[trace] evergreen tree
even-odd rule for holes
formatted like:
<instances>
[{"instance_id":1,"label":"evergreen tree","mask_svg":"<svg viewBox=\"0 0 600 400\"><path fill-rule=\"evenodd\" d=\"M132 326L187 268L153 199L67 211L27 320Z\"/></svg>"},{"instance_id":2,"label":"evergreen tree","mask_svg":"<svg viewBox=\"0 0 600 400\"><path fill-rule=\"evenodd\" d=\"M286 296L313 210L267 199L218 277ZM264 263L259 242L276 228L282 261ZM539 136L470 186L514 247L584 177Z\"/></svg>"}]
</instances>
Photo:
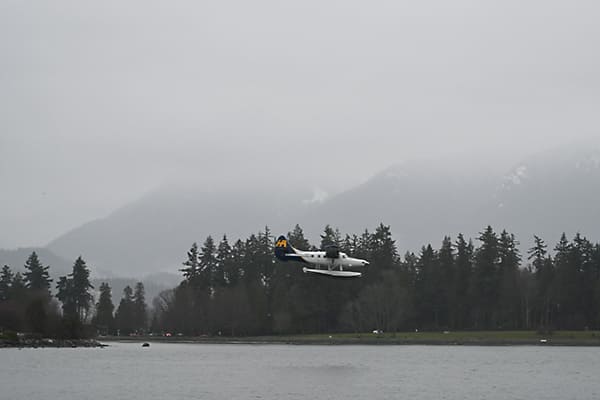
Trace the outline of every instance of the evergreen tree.
<instances>
[{"instance_id":1,"label":"evergreen tree","mask_svg":"<svg viewBox=\"0 0 600 400\"><path fill-rule=\"evenodd\" d=\"M519 270L519 290L521 309L520 313L521 317L521 326L526 329L529 329L533 326L532 323L534 316L536 289L534 274L530 265L526 266L528 267Z\"/></svg>"},{"instance_id":2,"label":"evergreen tree","mask_svg":"<svg viewBox=\"0 0 600 400\"><path fill-rule=\"evenodd\" d=\"M366 228L365 230L358 239L357 245L353 254L356 258L361 258L370 260L372 255L371 253L373 248L375 247L373 242L374 242L373 236Z\"/></svg>"},{"instance_id":3,"label":"evergreen tree","mask_svg":"<svg viewBox=\"0 0 600 400\"><path fill-rule=\"evenodd\" d=\"M22 301L26 296L27 288L21 274L18 272L13 275L13 279L11 285L10 283L9 297L11 300Z\"/></svg>"},{"instance_id":4,"label":"evergreen tree","mask_svg":"<svg viewBox=\"0 0 600 400\"><path fill-rule=\"evenodd\" d=\"M503 230L500 236L498 244L499 261L498 264L499 284L498 291L497 317L498 327L505 329L518 329L521 318L519 317L520 305L519 287L518 282L521 257L518 248L519 243L516 240L513 234L510 234Z\"/></svg>"},{"instance_id":5,"label":"evergreen tree","mask_svg":"<svg viewBox=\"0 0 600 400\"><path fill-rule=\"evenodd\" d=\"M263 285L269 290L271 286L271 281L273 276L275 261L273 254L274 243L272 235L268 226L265 226L264 231L258 233L258 244L259 244L257 256L258 257L257 262L260 264L261 278Z\"/></svg>"},{"instance_id":6,"label":"evergreen tree","mask_svg":"<svg viewBox=\"0 0 600 400\"><path fill-rule=\"evenodd\" d=\"M482 329L492 329L497 328L496 313L495 313L498 300L499 284L499 270L498 265L499 261L498 238L490 225L480 235L478 239L481 243L480 247L475 251L475 261L473 271L473 277L471 289L476 302L474 305L474 317L475 327Z\"/></svg>"},{"instance_id":7,"label":"evergreen tree","mask_svg":"<svg viewBox=\"0 0 600 400\"><path fill-rule=\"evenodd\" d=\"M255 234L251 234L245 241L244 246L244 258L242 263L243 265L243 282L247 285L260 281L260 269L256 262L258 255L258 247L259 249L258 239Z\"/></svg>"},{"instance_id":8,"label":"evergreen tree","mask_svg":"<svg viewBox=\"0 0 600 400\"><path fill-rule=\"evenodd\" d=\"M577 233L573 241L572 254L573 262L576 263L579 274L578 284L579 290L579 303L581 311L582 327L586 329L592 328L598 308L600 304L596 303L596 298L595 293L596 287L596 283L599 277L599 272L594 264L593 255L593 251L594 247L590 241L586 238Z\"/></svg>"},{"instance_id":9,"label":"evergreen tree","mask_svg":"<svg viewBox=\"0 0 600 400\"><path fill-rule=\"evenodd\" d=\"M439 326L448 328L452 325L451 312L456 305L456 291L453 285L455 277L454 252L451 237L445 236L442 242L442 246L438 252L439 273L437 278L438 302L437 307L439 311Z\"/></svg>"},{"instance_id":10,"label":"evergreen tree","mask_svg":"<svg viewBox=\"0 0 600 400\"><path fill-rule=\"evenodd\" d=\"M57 287L58 291L57 296L63 305L63 314L68 317L73 319L77 324L84 323L93 300L93 296L89 293L89 289L94 289L89 280L90 271L82 257L78 257L73 267L72 273L66 277L64 276L60 278Z\"/></svg>"},{"instance_id":11,"label":"evergreen tree","mask_svg":"<svg viewBox=\"0 0 600 400\"><path fill-rule=\"evenodd\" d=\"M558 326L564 328L599 327L600 320L600 245L594 245L578 234L571 244L563 236L556 248L556 256L552 258L542 240L535 236L535 246L528 251L530 266L520 269L521 258L516 238L504 230L499 236L488 226L478 237L480 244L477 249L460 233L454 245L449 237L445 237L438 252L429 245L423 247L419 257L409 251L400 259L389 228L381 223L372 235L367 229L360 235L345 235L343 241L340 232L327 226L321 238L321 245L336 244L348 254L371 261L361 280L330 280L301 273L301 269L290 264L284 265L273 257L273 240L268 228L230 246L225 235L217 247L209 238L200 250L194 245L184 265L184 281L157 303L153 327L189 334L225 332L232 335L253 335L275 333L322 333L348 329L359 332L376 328L386 330L422 328L427 329L511 329ZM297 224L287 236L294 247L311 249L301 229ZM124 296L119 315L125 314L131 293Z\"/></svg>"},{"instance_id":12,"label":"evergreen tree","mask_svg":"<svg viewBox=\"0 0 600 400\"><path fill-rule=\"evenodd\" d=\"M112 300L111 288L108 283L101 283L99 290L100 290L98 303L96 303L96 311L94 320L94 324L98 327L99 331L105 334L111 332L114 328L114 315L113 317L114 306Z\"/></svg>"},{"instance_id":13,"label":"evergreen tree","mask_svg":"<svg viewBox=\"0 0 600 400\"><path fill-rule=\"evenodd\" d=\"M184 274L185 280L175 289L173 302L175 308L173 312L177 315L174 327L186 334L197 334L210 331L210 315L211 298L214 293L214 286L218 263L216 256L216 248L212 237L208 236L200 250L195 242L188 253L188 259L182 264L187 267L181 270Z\"/></svg>"},{"instance_id":14,"label":"evergreen tree","mask_svg":"<svg viewBox=\"0 0 600 400\"><path fill-rule=\"evenodd\" d=\"M224 287L228 282L228 274L231 273L233 268L232 263L232 249L229 243L226 235L224 235L221 241L218 246L217 251L216 258L217 263L214 283L216 287Z\"/></svg>"},{"instance_id":15,"label":"evergreen tree","mask_svg":"<svg viewBox=\"0 0 600 400\"><path fill-rule=\"evenodd\" d=\"M368 256L371 262L371 266L369 268L369 273L366 280L370 282L380 280L383 271L392 269L397 265L398 259L398 255L395 242L392 238L390 227L380 224L375 231L370 237L368 241L369 247Z\"/></svg>"},{"instance_id":16,"label":"evergreen tree","mask_svg":"<svg viewBox=\"0 0 600 400\"><path fill-rule=\"evenodd\" d=\"M272 333L274 306L274 278L275 258L273 257L274 239L267 225L263 232L258 232L258 248L256 254L256 261L259 265L261 284L255 287L256 290L263 290L262 294L257 296L262 305L254 309L263 332L268 334Z\"/></svg>"},{"instance_id":17,"label":"evergreen tree","mask_svg":"<svg viewBox=\"0 0 600 400\"><path fill-rule=\"evenodd\" d=\"M288 239L291 244L296 248L304 250L309 250L311 247L308 240L306 239L302 228L297 224L296 224L293 230L288 233Z\"/></svg>"},{"instance_id":18,"label":"evergreen tree","mask_svg":"<svg viewBox=\"0 0 600 400\"><path fill-rule=\"evenodd\" d=\"M320 235L321 239L321 249L325 249L326 247L333 246L341 246L341 235L338 229L334 229L329 225L325 225L324 232Z\"/></svg>"},{"instance_id":19,"label":"evergreen tree","mask_svg":"<svg viewBox=\"0 0 600 400\"><path fill-rule=\"evenodd\" d=\"M89 290L94 288L89 281L90 272L83 258L79 256L74 265L73 270L70 276L73 282L73 294L76 305L76 311L79 316L81 321L84 321L93 301L93 297Z\"/></svg>"},{"instance_id":20,"label":"evergreen tree","mask_svg":"<svg viewBox=\"0 0 600 400\"><path fill-rule=\"evenodd\" d=\"M57 284L57 298L61 301L62 305L63 315L66 317L70 317L74 318L76 315L76 303L73 294L73 281L66 276L59 277Z\"/></svg>"},{"instance_id":21,"label":"evergreen tree","mask_svg":"<svg viewBox=\"0 0 600 400\"><path fill-rule=\"evenodd\" d=\"M561 329L581 329L584 325L583 317L581 316L580 299L580 272L577 257L573 250L573 246L568 241L564 232L555 248L555 269L556 273L555 286L558 313L557 322L557 327Z\"/></svg>"},{"instance_id":22,"label":"evergreen tree","mask_svg":"<svg viewBox=\"0 0 600 400\"><path fill-rule=\"evenodd\" d=\"M128 335L135 332L136 325L133 292L132 288L128 285L123 289L123 295L121 299L115 315L115 324L119 335Z\"/></svg>"},{"instance_id":23,"label":"evergreen tree","mask_svg":"<svg viewBox=\"0 0 600 400\"><path fill-rule=\"evenodd\" d=\"M179 270L183 273L184 278L191 284L195 286L200 281L201 277L200 254L197 243L195 241L187 254L187 260L182 263L186 267Z\"/></svg>"},{"instance_id":24,"label":"evergreen tree","mask_svg":"<svg viewBox=\"0 0 600 400\"><path fill-rule=\"evenodd\" d=\"M341 250L346 253L349 254L353 255L355 257L360 258L357 253L357 249L359 248L359 237L356 235L349 235L347 233L341 245Z\"/></svg>"},{"instance_id":25,"label":"evergreen tree","mask_svg":"<svg viewBox=\"0 0 600 400\"><path fill-rule=\"evenodd\" d=\"M535 301L537 314L537 318L540 327L547 329L551 323L552 297L552 286L554 278L554 266L551 258L547 256L547 246L543 240L539 237L534 235L534 246L528 250L528 260L530 260L533 267L534 278L536 283L536 292Z\"/></svg>"},{"instance_id":26,"label":"evergreen tree","mask_svg":"<svg viewBox=\"0 0 600 400\"><path fill-rule=\"evenodd\" d=\"M271 299L273 318L273 330L278 333L307 332L311 323L312 311L317 301L316 287L310 287L310 278L303 273L301 267L296 263L284 263L277 259L275 277L271 285ZM312 249L300 225L295 225L294 229L287 236L290 244L298 249L307 250Z\"/></svg>"},{"instance_id":27,"label":"evergreen tree","mask_svg":"<svg viewBox=\"0 0 600 400\"><path fill-rule=\"evenodd\" d=\"M418 279L418 274L419 258L413 253L407 251L404 256L404 260L401 264L401 268L407 277L407 283L409 286L414 288Z\"/></svg>"},{"instance_id":28,"label":"evergreen tree","mask_svg":"<svg viewBox=\"0 0 600 400\"><path fill-rule=\"evenodd\" d=\"M218 264L216 256L216 251L217 249L212 236L209 235L206 239L201 249L201 254L199 258L200 266L201 270L207 274L210 288L212 288L216 285L216 281L218 280L219 271L217 270Z\"/></svg>"},{"instance_id":29,"label":"evergreen tree","mask_svg":"<svg viewBox=\"0 0 600 400\"><path fill-rule=\"evenodd\" d=\"M437 255L431 245L427 245L422 248L417 267L417 274L415 286L417 297L416 301L418 316L418 324L421 328L430 329L439 327L439 305L441 302L439 299L439 272Z\"/></svg>"},{"instance_id":30,"label":"evergreen tree","mask_svg":"<svg viewBox=\"0 0 600 400\"><path fill-rule=\"evenodd\" d=\"M472 275L474 247L471 239L467 242L464 238L463 234L459 234L457 238L456 245L455 276L453 284L455 304L452 308L453 320L453 325L455 329L463 329L470 326L471 308L470 287L470 283L472 279Z\"/></svg>"},{"instance_id":31,"label":"evergreen tree","mask_svg":"<svg viewBox=\"0 0 600 400\"><path fill-rule=\"evenodd\" d=\"M230 287L231 286L236 286L239 282L241 278L244 260L245 253L245 249L244 242L238 239L234 244L233 248L232 246L229 262L224 265L226 279Z\"/></svg>"},{"instance_id":32,"label":"evergreen tree","mask_svg":"<svg viewBox=\"0 0 600 400\"><path fill-rule=\"evenodd\" d=\"M145 290L144 286L142 282L137 282L135 288L133 299L133 311L134 317L135 327L137 331L145 331L147 326L147 308L145 298Z\"/></svg>"},{"instance_id":33,"label":"evergreen tree","mask_svg":"<svg viewBox=\"0 0 600 400\"><path fill-rule=\"evenodd\" d=\"M27 288L33 291L46 291L49 295L50 284L52 280L49 277L48 266L43 266L38 257L35 251L30 255L25 264L24 280Z\"/></svg>"},{"instance_id":34,"label":"evergreen tree","mask_svg":"<svg viewBox=\"0 0 600 400\"><path fill-rule=\"evenodd\" d=\"M9 266L4 265L0 274L0 302L9 300L10 296L9 296L12 283L14 277L11 270Z\"/></svg>"},{"instance_id":35,"label":"evergreen tree","mask_svg":"<svg viewBox=\"0 0 600 400\"><path fill-rule=\"evenodd\" d=\"M307 285L307 278L297 263L286 263L276 260L271 286L271 312L273 315L273 331L277 333L292 333L301 329L304 321L306 302L302 305L301 293L307 293L308 289ZM305 237L302 229L299 225L295 225L294 229L287 236L289 243L296 248L308 251L311 247L308 241Z\"/></svg>"},{"instance_id":36,"label":"evergreen tree","mask_svg":"<svg viewBox=\"0 0 600 400\"><path fill-rule=\"evenodd\" d=\"M263 277L265 268L264 267L265 262L274 262L271 252L267 256L264 244L265 238L263 234L251 234L244 244L243 275L242 280L246 297L248 300L248 317L246 320L248 324L242 329L247 332L256 334L268 332L264 327L267 326L269 317L267 293ZM269 248L272 243L268 243Z\"/></svg>"}]
</instances>

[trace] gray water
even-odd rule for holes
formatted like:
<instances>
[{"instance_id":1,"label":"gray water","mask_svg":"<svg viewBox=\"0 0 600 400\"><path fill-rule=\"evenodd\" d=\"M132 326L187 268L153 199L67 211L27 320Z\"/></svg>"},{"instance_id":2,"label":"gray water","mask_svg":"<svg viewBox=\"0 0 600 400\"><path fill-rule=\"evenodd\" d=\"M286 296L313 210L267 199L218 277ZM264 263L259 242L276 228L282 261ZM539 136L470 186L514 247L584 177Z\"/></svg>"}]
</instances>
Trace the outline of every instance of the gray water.
<instances>
[{"instance_id":1,"label":"gray water","mask_svg":"<svg viewBox=\"0 0 600 400\"><path fill-rule=\"evenodd\" d=\"M478 347L443 346L338 346L160 344L152 343L150 348L142 348L140 343L111 343L110 347L102 349L0 349L0 399L9 400L153 399L369 399L600 399L600 348L568 347Z\"/></svg>"}]
</instances>

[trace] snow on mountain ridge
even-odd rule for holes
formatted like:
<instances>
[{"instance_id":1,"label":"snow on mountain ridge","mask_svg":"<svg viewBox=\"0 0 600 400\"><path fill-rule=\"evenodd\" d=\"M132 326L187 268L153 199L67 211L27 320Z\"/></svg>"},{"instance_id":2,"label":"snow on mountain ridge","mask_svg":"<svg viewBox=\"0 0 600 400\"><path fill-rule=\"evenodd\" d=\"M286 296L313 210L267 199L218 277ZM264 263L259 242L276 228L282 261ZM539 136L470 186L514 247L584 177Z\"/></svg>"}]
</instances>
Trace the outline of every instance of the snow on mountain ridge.
<instances>
[{"instance_id":1,"label":"snow on mountain ridge","mask_svg":"<svg viewBox=\"0 0 600 400\"><path fill-rule=\"evenodd\" d=\"M325 201L330 197L329 193L318 187L317 187L313 189L313 193L311 198L303 200L302 203L306 205L323 203Z\"/></svg>"},{"instance_id":2,"label":"snow on mountain ridge","mask_svg":"<svg viewBox=\"0 0 600 400\"><path fill-rule=\"evenodd\" d=\"M505 191L510 191L514 187L523 184L527 180L531 178L530 170L527 165L522 164L512 169L509 173L502 177L500 185L495 194L494 197L498 197L498 193ZM503 204L499 204L498 208L503 206Z\"/></svg>"},{"instance_id":3,"label":"snow on mountain ridge","mask_svg":"<svg viewBox=\"0 0 600 400\"><path fill-rule=\"evenodd\" d=\"M521 165L515 169L515 171L513 174L509 175L508 179L515 185L518 185L522 183L524 179L528 177L527 170L527 166L523 165Z\"/></svg>"},{"instance_id":4,"label":"snow on mountain ridge","mask_svg":"<svg viewBox=\"0 0 600 400\"><path fill-rule=\"evenodd\" d=\"M503 177L502 181L497 190L497 194L510 191L518 186L523 186L529 181L535 181L539 179L559 179L559 177L571 176L574 174L588 173L600 170L600 148L593 147L589 148L573 147L569 147L562 149L557 149L553 151L539 153L531 157L526 163L522 163L513 168Z\"/></svg>"}]
</instances>

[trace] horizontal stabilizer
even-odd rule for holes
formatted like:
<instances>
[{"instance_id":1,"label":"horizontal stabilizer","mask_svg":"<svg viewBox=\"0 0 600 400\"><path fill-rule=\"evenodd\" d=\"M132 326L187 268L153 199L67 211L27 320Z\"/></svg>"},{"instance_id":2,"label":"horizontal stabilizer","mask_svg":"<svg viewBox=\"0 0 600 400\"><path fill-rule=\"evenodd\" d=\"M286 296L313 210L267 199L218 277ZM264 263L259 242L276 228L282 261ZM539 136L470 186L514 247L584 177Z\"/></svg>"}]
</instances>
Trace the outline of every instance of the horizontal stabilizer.
<instances>
[{"instance_id":1,"label":"horizontal stabilizer","mask_svg":"<svg viewBox=\"0 0 600 400\"><path fill-rule=\"evenodd\" d=\"M335 277L341 277L345 278L354 277L359 277L363 275L359 272L349 271L329 270L313 269L303 268L303 272L306 273L312 273L330 276Z\"/></svg>"}]
</instances>

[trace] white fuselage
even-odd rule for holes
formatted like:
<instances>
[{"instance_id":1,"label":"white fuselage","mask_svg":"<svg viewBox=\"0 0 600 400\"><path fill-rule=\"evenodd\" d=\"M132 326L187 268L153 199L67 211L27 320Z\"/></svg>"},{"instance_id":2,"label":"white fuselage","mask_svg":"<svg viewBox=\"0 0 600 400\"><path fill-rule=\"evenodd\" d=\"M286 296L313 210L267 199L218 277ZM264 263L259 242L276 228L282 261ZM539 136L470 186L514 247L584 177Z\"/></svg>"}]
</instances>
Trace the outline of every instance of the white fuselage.
<instances>
[{"instance_id":1,"label":"white fuselage","mask_svg":"<svg viewBox=\"0 0 600 400\"><path fill-rule=\"evenodd\" d=\"M325 257L326 253L325 251L303 251L294 249L297 255L307 262L314 265L327 267L329 269L334 269L352 267L362 267L368 265L368 261L361 259L349 257L341 251L338 258L329 258Z\"/></svg>"}]
</instances>

